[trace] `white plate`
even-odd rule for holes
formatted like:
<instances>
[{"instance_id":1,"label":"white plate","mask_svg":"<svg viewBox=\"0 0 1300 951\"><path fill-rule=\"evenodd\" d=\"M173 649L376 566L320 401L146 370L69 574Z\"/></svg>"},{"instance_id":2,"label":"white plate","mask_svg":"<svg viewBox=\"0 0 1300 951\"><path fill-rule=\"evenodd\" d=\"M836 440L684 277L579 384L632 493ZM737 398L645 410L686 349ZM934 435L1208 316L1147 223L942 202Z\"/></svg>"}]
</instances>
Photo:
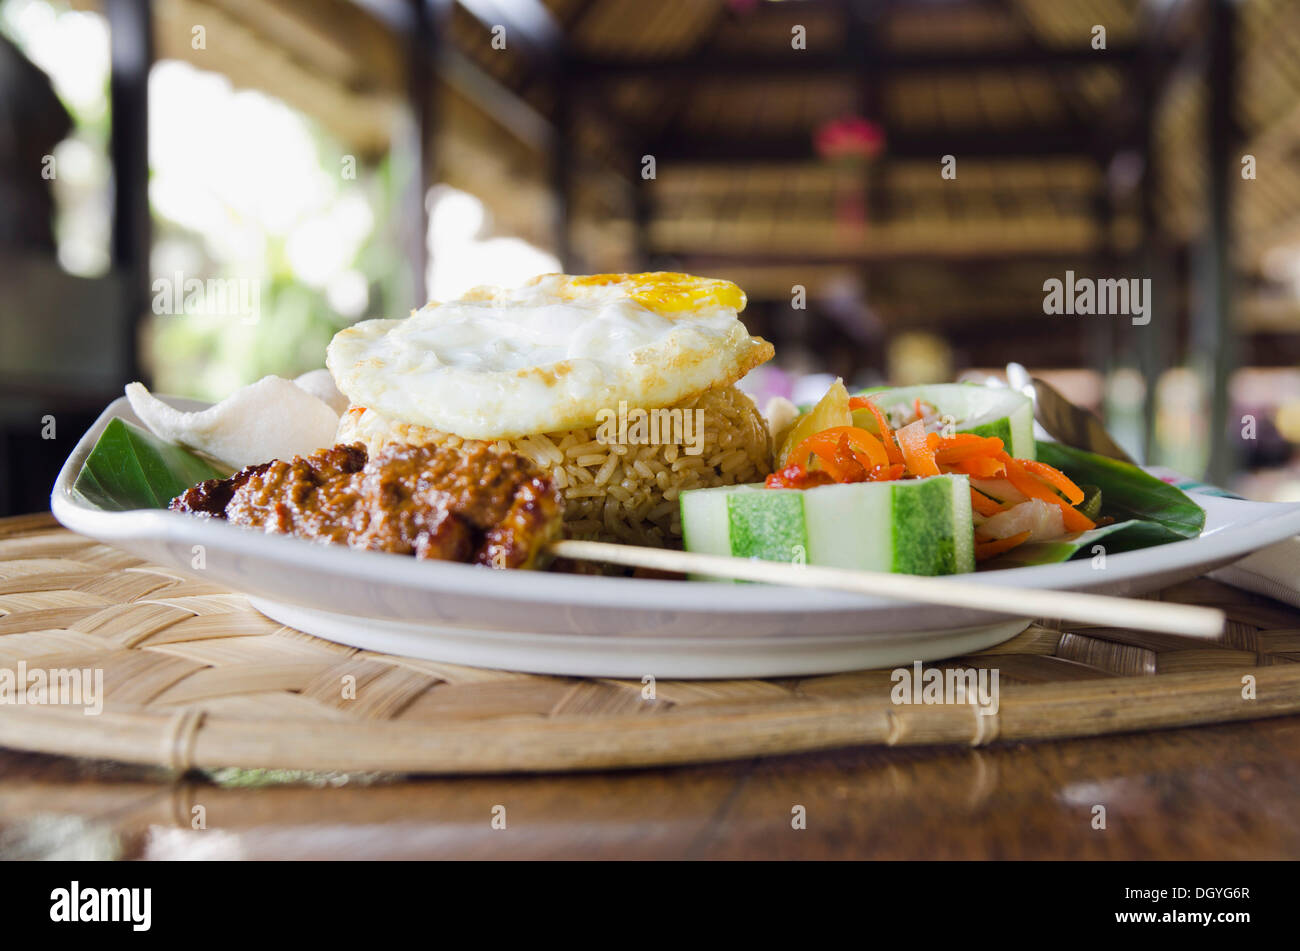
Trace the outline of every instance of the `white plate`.
<instances>
[{"instance_id":1,"label":"white plate","mask_svg":"<svg viewBox=\"0 0 1300 951\"><path fill-rule=\"evenodd\" d=\"M961 655L997 644L1024 629L1028 619L842 593L759 585L610 578L524 571L505 571L318 544L162 510L108 512L89 505L70 491L87 453L112 417L139 423L124 397L111 404L67 460L52 493L52 513L69 529L131 551L148 560L244 592L260 611L280 622L324 638L362 648L467 665L581 676L692 678L789 676L898 665ZM1198 538L1106 557L1104 568L1094 569L1091 559L980 574L985 584L1133 594L1154 590L1201 574L1300 531L1300 505L1256 503L1198 495L1207 513L1206 531ZM195 571L196 546L202 546L204 569ZM178 408L201 408L204 404L175 399Z\"/></svg>"}]
</instances>

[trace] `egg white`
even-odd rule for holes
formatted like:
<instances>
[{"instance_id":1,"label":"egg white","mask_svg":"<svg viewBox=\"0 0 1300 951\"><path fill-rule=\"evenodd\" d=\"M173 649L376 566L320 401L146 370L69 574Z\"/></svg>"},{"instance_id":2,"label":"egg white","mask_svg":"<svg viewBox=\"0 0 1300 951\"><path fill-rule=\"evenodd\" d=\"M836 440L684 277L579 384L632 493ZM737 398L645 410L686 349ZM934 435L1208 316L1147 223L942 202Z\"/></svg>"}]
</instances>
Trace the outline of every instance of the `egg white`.
<instances>
[{"instance_id":1,"label":"egg white","mask_svg":"<svg viewBox=\"0 0 1300 951\"><path fill-rule=\"evenodd\" d=\"M474 439L498 439L593 426L604 408L616 411L620 402L647 409L672 405L712 388L729 385L773 355L770 343L749 335L734 308L712 297L684 309L654 311L631 297L627 283L576 284L566 275L546 275L518 289L478 288L459 301L425 306L404 320L368 320L337 333L328 349L327 364L338 386L355 407L368 407L394 420Z\"/></svg>"}]
</instances>

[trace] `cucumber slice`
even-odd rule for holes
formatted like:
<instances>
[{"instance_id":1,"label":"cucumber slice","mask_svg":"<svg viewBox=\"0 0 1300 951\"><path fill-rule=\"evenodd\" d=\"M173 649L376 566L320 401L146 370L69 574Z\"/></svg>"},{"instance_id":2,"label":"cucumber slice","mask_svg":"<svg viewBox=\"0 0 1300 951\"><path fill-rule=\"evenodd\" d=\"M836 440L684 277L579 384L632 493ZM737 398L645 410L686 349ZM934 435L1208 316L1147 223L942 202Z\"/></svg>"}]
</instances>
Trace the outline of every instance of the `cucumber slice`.
<instances>
[{"instance_id":1,"label":"cucumber slice","mask_svg":"<svg viewBox=\"0 0 1300 951\"><path fill-rule=\"evenodd\" d=\"M973 523L968 479L962 475L944 475L926 479L819 486L808 490L767 489L758 484L692 490L681 493L682 529L687 551L848 568L928 575L949 574L974 571Z\"/></svg>"},{"instance_id":2,"label":"cucumber slice","mask_svg":"<svg viewBox=\"0 0 1300 951\"><path fill-rule=\"evenodd\" d=\"M886 411L900 404L910 406L918 399L935 407L940 416L951 416L955 423L953 432L1002 438L1007 453L1016 458L1036 459L1036 450L1033 432L1033 403L1028 397L1009 389L959 383L923 385L862 392L881 410ZM854 412L854 424L876 432L876 425L869 411L859 410Z\"/></svg>"}]
</instances>

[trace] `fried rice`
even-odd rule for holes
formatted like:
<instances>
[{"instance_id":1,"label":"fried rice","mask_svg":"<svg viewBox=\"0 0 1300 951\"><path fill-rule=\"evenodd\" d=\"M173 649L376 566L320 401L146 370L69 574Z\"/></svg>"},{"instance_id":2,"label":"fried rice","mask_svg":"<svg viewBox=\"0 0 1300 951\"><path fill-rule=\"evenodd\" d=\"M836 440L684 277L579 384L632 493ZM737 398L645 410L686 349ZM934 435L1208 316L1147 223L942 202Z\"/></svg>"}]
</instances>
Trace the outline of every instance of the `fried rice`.
<instances>
[{"instance_id":1,"label":"fried rice","mask_svg":"<svg viewBox=\"0 0 1300 951\"><path fill-rule=\"evenodd\" d=\"M697 455L687 451L701 444L697 437L689 444L662 438L656 443L644 443L635 438L611 439L609 429L598 426L493 441L499 449L518 452L551 473L564 498L565 533L567 537L666 547L681 547L679 495L685 490L760 481L772 470L768 428L753 400L734 386L725 385L662 410L702 411L703 434L702 449ZM372 454L388 443L427 444L471 449L483 443L424 427L392 421L369 408L353 406L342 416L337 437L339 444L362 442Z\"/></svg>"}]
</instances>

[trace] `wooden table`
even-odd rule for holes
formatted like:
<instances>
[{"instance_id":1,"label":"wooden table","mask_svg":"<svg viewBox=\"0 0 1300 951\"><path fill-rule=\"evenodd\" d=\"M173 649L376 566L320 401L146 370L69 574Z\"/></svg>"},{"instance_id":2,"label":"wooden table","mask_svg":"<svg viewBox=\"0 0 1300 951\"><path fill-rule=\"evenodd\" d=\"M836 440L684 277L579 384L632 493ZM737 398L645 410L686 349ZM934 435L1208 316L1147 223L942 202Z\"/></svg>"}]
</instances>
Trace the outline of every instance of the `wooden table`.
<instances>
[{"instance_id":1,"label":"wooden table","mask_svg":"<svg viewBox=\"0 0 1300 951\"><path fill-rule=\"evenodd\" d=\"M295 783L275 777L251 774L173 779L162 771L0 750L0 858L520 858L947 858L1292 859L1300 857L1300 716L1222 726L985 749L860 749L711 766L581 775L432 779L385 776L315 777ZM1094 805L1106 806L1106 829L1093 829ZM806 830L791 828L796 805L806 810ZM491 826L495 806L505 806L506 829Z\"/></svg>"},{"instance_id":2,"label":"wooden table","mask_svg":"<svg viewBox=\"0 0 1300 951\"><path fill-rule=\"evenodd\" d=\"M709 765L603 773L436 778L378 774L292 774L226 770L177 777L166 770L0 749L0 858L463 858L947 858L1300 859L1300 715L1225 724L1039 743L1000 742L988 747L866 747ZM37 611L30 623L55 630L103 608L117 618L116 598L129 604L162 582L128 574L140 563L90 542L43 535L57 531L47 516L5 521L8 530L37 531L36 549L10 544L7 557L41 556L13 584L47 592L89 584L98 592L89 606ZM1224 587L1199 594L1231 602L1226 648L1159 655L1159 660L1212 666L1258 663L1292 669L1299 660L1300 611ZM1157 654L1127 649L1113 658L1090 639L1071 635L1078 642L1068 658L1029 656L1007 674L1042 677L1041 667L1087 662L1105 669L1070 668L1090 676L1141 675ZM163 627L164 643L201 641L232 623L225 613ZM93 569L105 556L134 584L126 594ZM57 567L40 558L83 557L82 570L40 575ZM541 716L554 702L543 695L540 706L507 709ZM1105 808L1105 829L1096 828L1098 805Z\"/></svg>"}]
</instances>

